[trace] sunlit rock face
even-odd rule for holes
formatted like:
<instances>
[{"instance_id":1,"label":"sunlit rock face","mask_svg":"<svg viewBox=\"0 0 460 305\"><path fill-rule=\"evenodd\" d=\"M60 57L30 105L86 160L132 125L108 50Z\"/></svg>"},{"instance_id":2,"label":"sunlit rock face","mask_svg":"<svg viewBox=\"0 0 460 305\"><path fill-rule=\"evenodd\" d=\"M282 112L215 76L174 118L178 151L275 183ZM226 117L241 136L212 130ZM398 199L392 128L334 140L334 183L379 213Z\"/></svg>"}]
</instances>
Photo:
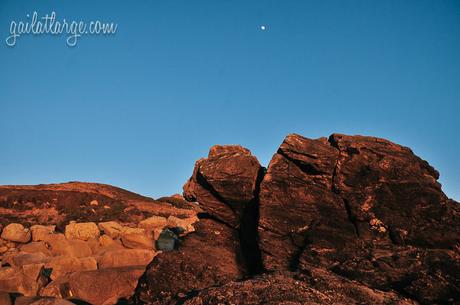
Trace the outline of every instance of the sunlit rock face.
<instances>
[{"instance_id":1,"label":"sunlit rock face","mask_svg":"<svg viewBox=\"0 0 460 305\"><path fill-rule=\"evenodd\" d=\"M170 250L176 250L182 238L195 230L199 208L181 198L164 198L158 201L106 185L82 183L70 183L66 184L30 186L0 186L2 214L0 248L0 290L4 299L19 304L73 304L63 300L77 300L91 304L115 304L132 296L145 269L155 256L164 251L157 243L163 232L173 232L170 238L174 241ZM47 211L59 211L59 213L46 215ZM71 217L78 219L64 222Z\"/></svg>"}]
</instances>

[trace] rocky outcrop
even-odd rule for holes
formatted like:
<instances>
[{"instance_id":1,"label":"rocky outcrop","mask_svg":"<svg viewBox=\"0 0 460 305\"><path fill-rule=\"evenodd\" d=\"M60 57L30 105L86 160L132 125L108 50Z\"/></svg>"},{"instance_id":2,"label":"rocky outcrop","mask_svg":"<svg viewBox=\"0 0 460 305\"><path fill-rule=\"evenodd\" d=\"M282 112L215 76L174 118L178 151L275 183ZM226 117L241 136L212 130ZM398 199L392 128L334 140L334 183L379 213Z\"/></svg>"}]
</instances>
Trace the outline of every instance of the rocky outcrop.
<instances>
[{"instance_id":1,"label":"rocky outcrop","mask_svg":"<svg viewBox=\"0 0 460 305\"><path fill-rule=\"evenodd\" d=\"M149 294L148 301L161 300L154 298L166 291L168 296L167 302L191 304L216 304L225 301L237 304L279 303L286 302L329 304L352 304L370 302L374 304L454 303L459 292L459 204L446 198L437 180L439 174L425 161L414 155L410 149L379 138L333 134L330 138L309 139L291 133L285 139L272 159L266 171L256 163L246 149L232 146L212 148L208 158L197 161L193 174L184 187L184 198L198 202L212 223L218 221L240 233L241 267L263 262L263 268L245 268L246 276L264 274L242 282L228 279L226 284L200 279L205 285L181 286L179 290L165 287L155 291L153 284L172 262L156 257L146 273L154 276L144 278L144 286L138 286L138 295ZM178 269L174 277L178 278L185 273Z\"/></svg>"},{"instance_id":2,"label":"rocky outcrop","mask_svg":"<svg viewBox=\"0 0 460 305\"><path fill-rule=\"evenodd\" d=\"M184 186L184 197L177 195L154 200L105 185L74 183L58 185L0 187L0 222L6 237L0 240L0 290L12 293L0 295L7 302L55 302L60 299L97 304L296 304L457 304L460 293L460 204L446 197L437 181L439 174L425 161L414 155L410 149L380 138L334 134L328 138L310 139L293 134L287 136L265 170L246 148L238 146L213 146L207 157L196 162L192 176Z\"/></svg>"},{"instance_id":3,"label":"rocky outcrop","mask_svg":"<svg viewBox=\"0 0 460 305\"><path fill-rule=\"evenodd\" d=\"M430 165L413 154L411 150L385 140L371 137L334 135L327 139L310 140L297 135L289 135L284 141L270 163L267 174L262 181L260 195L260 237L265 266L270 270L288 269L301 272L313 265L320 266L348 278L378 289L393 289L422 303L427 304L452 300L458 291L458 277L452 275L460 266L457 245L460 240L459 205L448 201L437 181L439 175Z\"/></svg>"}]
</instances>

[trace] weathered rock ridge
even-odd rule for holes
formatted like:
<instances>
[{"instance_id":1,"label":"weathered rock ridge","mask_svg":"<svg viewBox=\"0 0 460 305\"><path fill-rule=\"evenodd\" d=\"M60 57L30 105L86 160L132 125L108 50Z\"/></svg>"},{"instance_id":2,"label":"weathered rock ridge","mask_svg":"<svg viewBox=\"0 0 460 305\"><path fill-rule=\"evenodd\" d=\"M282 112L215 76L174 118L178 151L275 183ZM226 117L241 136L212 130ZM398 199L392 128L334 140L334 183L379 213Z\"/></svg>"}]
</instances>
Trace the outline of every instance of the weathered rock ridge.
<instances>
[{"instance_id":1,"label":"weathered rock ridge","mask_svg":"<svg viewBox=\"0 0 460 305\"><path fill-rule=\"evenodd\" d=\"M291 133L284 140L266 168L262 167L248 149L233 145L211 147L208 157L197 160L191 177L184 186L183 198L176 196L155 200L105 185L76 183L56 185L0 187L0 221L5 239L6 249L23 247L41 253L40 257L16 256L8 259L4 279L14 275L21 287L34 290L37 286L49 287L44 291L70 290L86 298L64 297L73 302L77 299L92 303L114 304L120 302L141 304L460 304L460 205L442 192L438 172L409 149L386 140L372 137L333 134L328 138L310 139ZM97 262L96 271L90 260L69 265L86 266L89 270L72 273L59 280L59 272L53 278L31 265L17 273L11 270L27 260L36 264L54 248L35 244L55 230L65 231L65 238L85 243L95 239L106 245L114 241L119 245L96 254L91 248L87 255ZM115 283L121 279L127 284L110 285L112 290L94 291L91 286L104 281ZM0 286L11 287L11 282L0 279ZM54 269L65 273L56 261ZM151 232L139 237L139 230ZM135 266L126 266L126 261L134 262ZM5 299L5 294L0 293L0 300Z\"/></svg>"}]
</instances>

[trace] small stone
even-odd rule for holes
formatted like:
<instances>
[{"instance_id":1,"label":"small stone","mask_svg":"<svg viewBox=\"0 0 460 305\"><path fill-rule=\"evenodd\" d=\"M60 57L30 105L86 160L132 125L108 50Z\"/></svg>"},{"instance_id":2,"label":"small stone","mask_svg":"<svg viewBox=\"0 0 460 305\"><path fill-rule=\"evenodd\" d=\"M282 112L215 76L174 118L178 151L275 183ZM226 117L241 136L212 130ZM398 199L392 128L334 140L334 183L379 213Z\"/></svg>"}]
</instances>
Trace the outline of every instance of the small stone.
<instances>
[{"instance_id":1,"label":"small stone","mask_svg":"<svg viewBox=\"0 0 460 305\"><path fill-rule=\"evenodd\" d=\"M12 223L8 225L3 229L3 231L1 237L6 240L21 243L26 243L30 241L31 239L31 233L29 229L24 228L24 226L20 224L16 223Z\"/></svg>"},{"instance_id":2,"label":"small stone","mask_svg":"<svg viewBox=\"0 0 460 305\"><path fill-rule=\"evenodd\" d=\"M68 239L72 238L84 240L88 240L89 238L98 237L99 237L100 233L100 232L96 224L92 222L80 223L71 223L65 227L65 237Z\"/></svg>"},{"instance_id":3,"label":"small stone","mask_svg":"<svg viewBox=\"0 0 460 305\"><path fill-rule=\"evenodd\" d=\"M172 231L168 229L164 229L166 230L163 230L158 239L156 242L156 248L157 250L166 251L171 251L175 249L176 244L178 240L178 236Z\"/></svg>"},{"instance_id":4,"label":"small stone","mask_svg":"<svg viewBox=\"0 0 460 305\"><path fill-rule=\"evenodd\" d=\"M8 251L8 247L4 246L1 246L0 249L0 254L4 253Z\"/></svg>"},{"instance_id":5,"label":"small stone","mask_svg":"<svg viewBox=\"0 0 460 305\"><path fill-rule=\"evenodd\" d=\"M92 200L90 203L91 206L98 206L99 204L97 200Z\"/></svg>"}]
</instances>

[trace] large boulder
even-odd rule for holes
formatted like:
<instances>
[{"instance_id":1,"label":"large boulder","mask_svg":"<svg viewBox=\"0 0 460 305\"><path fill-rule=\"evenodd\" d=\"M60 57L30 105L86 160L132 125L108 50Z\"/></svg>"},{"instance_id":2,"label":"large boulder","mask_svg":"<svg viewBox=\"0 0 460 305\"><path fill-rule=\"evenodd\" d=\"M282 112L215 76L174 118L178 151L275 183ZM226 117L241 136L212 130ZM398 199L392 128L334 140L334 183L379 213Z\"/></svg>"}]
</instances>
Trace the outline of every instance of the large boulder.
<instances>
[{"instance_id":1,"label":"large boulder","mask_svg":"<svg viewBox=\"0 0 460 305\"><path fill-rule=\"evenodd\" d=\"M30 241L31 239L31 234L30 229L26 229L22 224L14 223L12 223L7 225L7 226L3 228L1 236L2 239L14 242L22 243L26 243Z\"/></svg>"},{"instance_id":2,"label":"large boulder","mask_svg":"<svg viewBox=\"0 0 460 305\"><path fill-rule=\"evenodd\" d=\"M455 243L460 241L459 231L460 225L460 210L457 204L452 204L441 190L441 186L437 181L439 173L425 161L414 155L410 149L379 138L335 134L330 137L331 144L340 152L333 181L335 190L346 203L351 218L360 238L367 240L371 240L383 234L387 240L397 245L411 245L432 248L451 248Z\"/></svg>"},{"instance_id":3,"label":"large boulder","mask_svg":"<svg viewBox=\"0 0 460 305\"><path fill-rule=\"evenodd\" d=\"M326 138L311 140L294 134L286 137L277 152L272 159L260 187L260 217L259 224L260 244L263 255L265 267L270 270L280 269L295 269L299 255L308 244L321 244L323 248L328 248L332 251L346 244L355 240L354 227L350 222L343 202L332 190L332 180L339 151L329 144Z\"/></svg>"},{"instance_id":4,"label":"large boulder","mask_svg":"<svg viewBox=\"0 0 460 305\"><path fill-rule=\"evenodd\" d=\"M70 224L66 226L65 231L65 237L68 239L80 239L85 241L91 238L94 238L99 237L100 233L98 226L94 223L93 222L89 222L81 223L71 222Z\"/></svg>"},{"instance_id":5,"label":"large boulder","mask_svg":"<svg viewBox=\"0 0 460 305\"><path fill-rule=\"evenodd\" d=\"M222 146L216 145L211 148L207 159L201 159L196 162L193 174L189 181L184 186L184 196L187 200L196 201L211 215L235 227L239 226L241 217L247 206L254 203L255 193L258 181L258 177L262 169L256 157L252 156L249 150L240 146L232 145Z\"/></svg>"},{"instance_id":6,"label":"large boulder","mask_svg":"<svg viewBox=\"0 0 460 305\"><path fill-rule=\"evenodd\" d=\"M460 240L459 205L447 199L437 181L438 174L430 165L413 154L411 150L385 140L371 137L334 135L327 139L312 140L296 135L288 135L272 159L260 188L260 244L266 268L274 270L306 271L311 264L332 270L336 273L378 289L392 288L425 304L449 301L458 293L458 277L454 275L459 269L458 250L456 246Z\"/></svg>"}]
</instances>

